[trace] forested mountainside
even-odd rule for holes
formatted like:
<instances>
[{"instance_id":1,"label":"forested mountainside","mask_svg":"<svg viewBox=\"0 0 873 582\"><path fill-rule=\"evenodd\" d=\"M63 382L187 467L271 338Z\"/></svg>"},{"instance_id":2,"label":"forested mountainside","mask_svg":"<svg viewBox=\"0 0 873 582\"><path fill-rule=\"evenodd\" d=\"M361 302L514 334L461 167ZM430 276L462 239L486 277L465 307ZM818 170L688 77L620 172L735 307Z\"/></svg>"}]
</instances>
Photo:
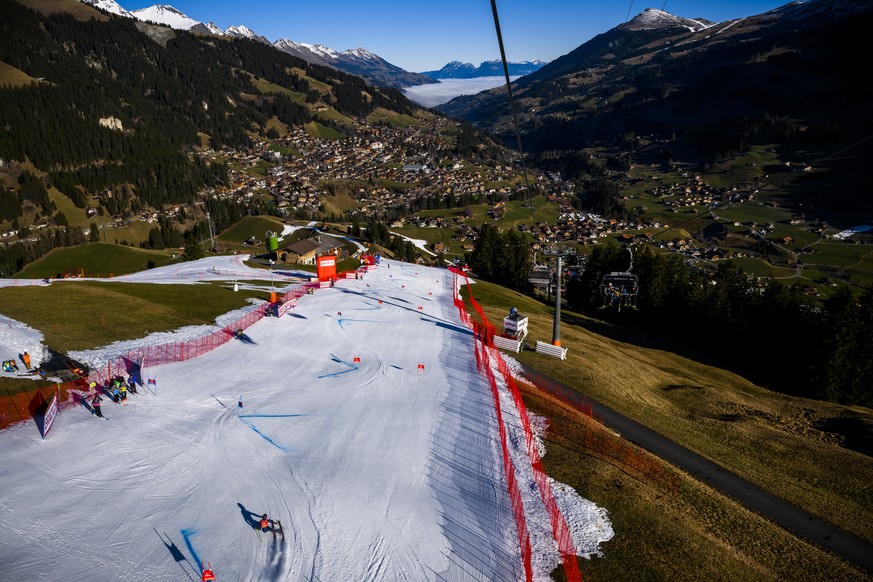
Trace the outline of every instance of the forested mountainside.
<instances>
[{"instance_id":1,"label":"forested mountainside","mask_svg":"<svg viewBox=\"0 0 873 582\"><path fill-rule=\"evenodd\" d=\"M0 60L36 81L0 87L0 157L4 162L29 160L38 170L48 172L50 183L83 206L84 195L125 185L133 188L142 205L158 208L165 204L191 201L199 188L221 180L221 164L206 166L185 152L204 143L215 149L225 146L244 148L253 134L265 134L267 121L274 117L290 126L300 126L314 119L315 106L360 119L379 107L406 114L414 107L397 91L369 86L361 78L300 60L256 41L200 36L118 17L100 20L66 14L42 15L13 0L0 0ZM282 90L264 91L265 84L279 86ZM330 119L319 119L320 123L330 125Z\"/></svg>"},{"instance_id":2,"label":"forested mountainside","mask_svg":"<svg viewBox=\"0 0 873 582\"><path fill-rule=\"evenodd\" d=\"M752 143L782 147L786 154L805 148L837 149L870 135L873 86L870 76L861 73L857 64L873 51L869 31L873 22L873 4L858 1L832 2L813 0L801 3L793 3L761 15L720 23L698 22L699 26L688 26L688 20L650 9L632 20L599 35L514 84L525 148L529 152L577 151L589 146L609 146L634 149L636 136L653 136L661 149L666 148L690 161L730 156L745 150ZM460 97L438 108L448 115L469 121L502 136L507 143L514 143L510 109L503 87L473 96ZM836 172L852 169L843 165ZM657 12L664 18L651 18Z\"/></svg>"}]
</instances>

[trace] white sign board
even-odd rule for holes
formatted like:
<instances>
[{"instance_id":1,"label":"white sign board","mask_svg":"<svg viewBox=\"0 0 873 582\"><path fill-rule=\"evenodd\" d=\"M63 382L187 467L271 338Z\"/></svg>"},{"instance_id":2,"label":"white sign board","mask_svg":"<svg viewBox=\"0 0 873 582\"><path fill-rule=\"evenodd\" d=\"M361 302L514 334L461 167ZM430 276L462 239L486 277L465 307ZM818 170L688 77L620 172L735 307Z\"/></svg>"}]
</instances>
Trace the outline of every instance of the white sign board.
<instances>
[{"instance_id":1,"label":"white sign board","mask_svg":"<svg viewBox=\"0 0 873 582\"><path fill-rule=\"evenodd\" d=\"M44 418L43 439L49 431L57 414L58 410L58 398L56 393L47 409Z\"/></svg>"}]
</instances>

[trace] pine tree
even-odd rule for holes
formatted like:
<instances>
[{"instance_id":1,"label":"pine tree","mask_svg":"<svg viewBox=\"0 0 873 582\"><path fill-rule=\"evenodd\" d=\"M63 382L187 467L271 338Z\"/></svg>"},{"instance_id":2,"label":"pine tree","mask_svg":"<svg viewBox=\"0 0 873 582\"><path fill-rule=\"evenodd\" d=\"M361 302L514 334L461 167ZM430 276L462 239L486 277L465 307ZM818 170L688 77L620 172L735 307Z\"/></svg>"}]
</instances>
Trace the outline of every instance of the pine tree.
<instances>
[{"instance_id":1,"label":"pine tree","mask_svg":"<svg viewBox=\"0 0 873 582\"><path fill-rule=\"evenodd\" d=\"M186 261L190 261L199 259L204 257L204 251L201 245L193 235L189 233L185 238L185 243L183 257Z\"/></svg>"}]
</instances>

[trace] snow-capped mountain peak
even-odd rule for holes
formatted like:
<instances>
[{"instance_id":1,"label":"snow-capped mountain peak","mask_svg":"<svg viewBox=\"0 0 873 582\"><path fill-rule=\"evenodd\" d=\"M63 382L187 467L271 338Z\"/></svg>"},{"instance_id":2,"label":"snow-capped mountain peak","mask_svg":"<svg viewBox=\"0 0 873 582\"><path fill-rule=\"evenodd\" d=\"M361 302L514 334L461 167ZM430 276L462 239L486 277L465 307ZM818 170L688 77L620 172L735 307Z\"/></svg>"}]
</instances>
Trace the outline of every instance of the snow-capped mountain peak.
<instances>
[{"instance_id":1,"label":"snow-capped mountain peak","mask_svg":"<svg viewBox=\"0 0 873 582\"><path fill-rule=\"evenodd\" d=\"M224 34L224 32L221 28L214 24L211 20L209 23L204 25L208 31L212 34L219 35L219 36Z\"/></svg>"},{"instance_id":2,"label":"snow-capped mountain peak","mask_svg":"<svg viewBox=\"0 0 873 582\"><path fill-rule=\"evenodd\" d=\"M628 22L618 26L617 28L628 30L651 30L671 28L685 28L692 32L695 32L712 26L712 22L702 19L692 19L676 16L662 10L654 8L647 8Z\"/></svg>"},{"instance_id":3,"label":"snow-capped mountain peak","mask_svg":"<svg viewBox=\"0 0 873 582\"><path fill-rule=\"evenodd\" d=\"M130 17L130 13L113 0L82 0L83 3L91 5L101 10L114 14Z\"/></svg>"},{"instance_id":4,"label":"snow-capped mountain peak","mask_svg":"<svg viewBox=\"0 0 873 582\"><path fill-rule=\"evenodd\" d=\"M224 33L225 35L233 37L240 37L253 39L257 36L252 30L243 25L233 26L228 27Z\"/></svg>"},{"instance_id":5,"label":"snow-capped mountain peak","mask_svg":"<svg viewBox=\"0 0 873 582\"><path fill-rule=\"evenodd\" d=\"M379 59L380 57L371 52L359 47L360 48L350 49L342 52L341 55L364 60L369 60L374 61Z\"/></svg>"},{"instance_id":6,"label":"snow-capped mountain peak","mask_svg":"<svg viewBox=\"0 0 873 582\"><path fill-rule=\"evenodd\" d=\"M320 57L330 59L335 59L339 58L339 53L329 47L319 44L314 45L306 43L299 43L300 46Z\"/></svg>"},{"instance_id":7,"label":"snow-capped mountain peak","mask_svg":"<svg viewBox=\"0 0 873 582\"><path fill-rule=\"evenodd\" d=\"M274 45L281 50L287 51L288 50L298 50L301 48L299 44L287 38L280 38L275 41Z\"/></svg>"},{"instance_id":8,"label":"snow-capped mountain peak","mask_svg":"<svg viewBox=\"0 0 873 582\"><path fill-rule=\"evenodd\" d=\"M137 19L143 21L148 21L166 25L179 30L188 30L194 26L201 23L192 19L174 7L167 5L154 5L149 7L129 12Z\"/></svg>"},{"instance_id":9,"label":"snow-capped mountain peak","mask_svg":"<svg viewBox=\"0 0 873 582\"><path fill-rule=\"evenodd\" d=\"M337 60L341 54L332 49L323 45L314 45L306 43L299 43L287 38L279 38L273 45L280 50L300 57L308 60L313 58L320 61L329 60Z\"/></svg>"}]
</instances>

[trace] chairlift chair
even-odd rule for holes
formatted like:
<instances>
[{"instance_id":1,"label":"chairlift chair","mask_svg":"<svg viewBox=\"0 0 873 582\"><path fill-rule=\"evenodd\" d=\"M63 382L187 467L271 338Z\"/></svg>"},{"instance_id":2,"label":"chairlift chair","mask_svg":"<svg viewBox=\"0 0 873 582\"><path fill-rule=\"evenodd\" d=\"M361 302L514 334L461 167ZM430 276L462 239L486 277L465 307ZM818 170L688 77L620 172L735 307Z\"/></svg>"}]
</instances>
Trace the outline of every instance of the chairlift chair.
<instances>
[{"instance_id":1,"label":"chairlift chair","mask_svg":"<svg viewBox=\"0 0 873 582\"><path fill-rule=\"evenodd\" d=\"M620 310L622 306L628 306L636 309L637 296L639 287L638 276L627 272L611 272L603 277L600 287L600 291L603 302L603 307L614 307Z\"/></svg>"},{"instance_id":2,"label":"chairlift chair","mask_svg":"<svg viewBox=\"0 0 873 582\"><path fill-rule=\"evenodd\" d=\"M627 271L621 272L612 272L604 276L601 282L600 291L603 302L602 308L611 307L615 307L619 312L622 306L628 306L636 309L638 291L639 287L638 277L631 273L633 266L633 255L631 250L628 246L626 249L630 255L630 264Z\"/></svg>"}]
</instances>

